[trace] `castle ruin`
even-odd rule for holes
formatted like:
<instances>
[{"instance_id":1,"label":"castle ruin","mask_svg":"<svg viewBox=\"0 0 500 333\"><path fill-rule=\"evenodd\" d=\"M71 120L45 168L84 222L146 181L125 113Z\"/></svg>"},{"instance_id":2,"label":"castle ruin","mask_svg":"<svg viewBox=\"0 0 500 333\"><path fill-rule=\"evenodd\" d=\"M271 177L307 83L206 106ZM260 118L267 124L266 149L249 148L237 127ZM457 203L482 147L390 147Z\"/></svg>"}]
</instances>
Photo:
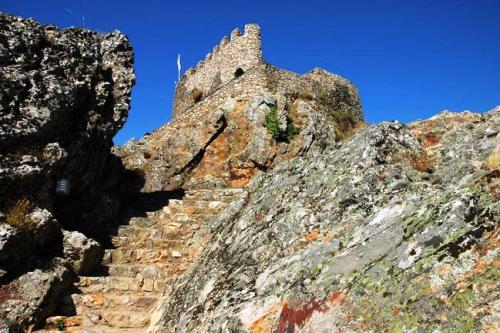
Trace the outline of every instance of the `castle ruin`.
<instances>
[{"instance_id":1,"label":"castle ruin","mask_svg":"<svg viewBox=\"0 0 500 333\"><path fill-rule=\"evenodd\" d=\"M196 67L187 70L176 87L173 111L174 119L187 112L196 112L197 107L203 107L209 104L220 103L229 97L236 96L245 97L264 90L285 95L302 94L317 96L327 94L333 97L333 102L344 103L348 101L354 101L356 105L335 105L336 110L345 110L353 114L356 119L363 121L363 117L357 91L349 81L339 76L317 68L303 75L278 68L263 61L262 52L260 27L256 24L246 24L243 35L237 27L232 32L230 38L224 36L219 45L215 46L212 53L207 54L204 60L199 62Z\"/></svg>"}]
</instances>

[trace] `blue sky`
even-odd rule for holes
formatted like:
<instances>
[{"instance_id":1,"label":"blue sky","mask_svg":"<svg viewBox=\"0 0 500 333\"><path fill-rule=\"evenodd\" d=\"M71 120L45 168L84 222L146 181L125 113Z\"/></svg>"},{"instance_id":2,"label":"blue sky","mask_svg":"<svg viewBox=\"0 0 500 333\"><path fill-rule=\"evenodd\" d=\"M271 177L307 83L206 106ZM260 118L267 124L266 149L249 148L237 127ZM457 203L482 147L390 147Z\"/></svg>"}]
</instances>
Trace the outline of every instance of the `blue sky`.
<instances>
[{"instance_id":1,"label":"blue sky","mask_svg":"<svg viewBox=\"0 0 500 333\"><path fill-rule=\"evenodd\" d=\"M177 72L176 57L180 52L184 70L194 65L234 28L252 22L260 23L262 29L264 58L269 62L280 67L302 73L318 66L347 78L359 87L366 119L370 123L397 119L404 122L428 117L444 109L459 111L466 109L482 112L500 104L500 0L415 0L411 1L381 0L361 0L251 1L206 1L58 0L0 0L0 11L27 17L33 17L40 22L55 24L61 27L80 26L103 32L119 29L128 35L135 49L135 67L137 78L128 122L114 139L118 145L133 137L137 138L169 121Z\"/></svg>"}]
</instances>

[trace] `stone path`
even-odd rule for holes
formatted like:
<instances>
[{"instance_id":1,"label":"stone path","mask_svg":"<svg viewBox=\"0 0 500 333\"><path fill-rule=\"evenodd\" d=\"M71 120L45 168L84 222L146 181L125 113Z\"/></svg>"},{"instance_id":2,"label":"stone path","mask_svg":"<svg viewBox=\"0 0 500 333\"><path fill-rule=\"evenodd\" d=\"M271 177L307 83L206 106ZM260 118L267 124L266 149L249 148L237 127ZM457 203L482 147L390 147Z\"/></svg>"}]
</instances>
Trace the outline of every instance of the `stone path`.
<instances>
[{"instance_id":1,"label":"stone path","mask_svg":"<svg viewBox=\"0 0 500 333\"><path fill-rule=\"evenodd\" d=\"M59 316L48 318L46 327L35 332L86 332L91 333L106 332L147 332L152 310L161 296L167 281L187 269L200 249L199 234L195 231L206 223L243 190L238 188L230 189L192 190L186 192L182 200L169 200L168 205L156 211L147 212L147 217L132 217L128 225L120 226L112 241L114 248L106 250L103 263L108 275L92 277L81 276L76 286L78 291L65 301L66 307L77 314L70 316Z\"/></svg>"}]
</instances>

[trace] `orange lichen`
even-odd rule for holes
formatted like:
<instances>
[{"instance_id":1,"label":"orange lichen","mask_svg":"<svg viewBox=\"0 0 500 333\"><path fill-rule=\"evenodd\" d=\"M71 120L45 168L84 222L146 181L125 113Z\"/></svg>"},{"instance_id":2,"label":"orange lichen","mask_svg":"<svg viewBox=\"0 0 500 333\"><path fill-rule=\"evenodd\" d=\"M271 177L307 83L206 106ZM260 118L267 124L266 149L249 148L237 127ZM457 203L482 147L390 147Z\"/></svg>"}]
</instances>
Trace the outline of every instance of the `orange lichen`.
<instances>
[{"instance_id":1,"label":"orange lichen","mask_svg":"<svg viewBox=\"0 0 500 333\"><path fill-rule=\"evenodd\" d=\"M423 141L424 148L432 147L432 146L436 145L439 141L439 139L437 135L433 133L428 133L424 135L424 143Z\"/></svg>"},{"instance_id":2,"label":"orange lichen","mask_svg":"<svg viewBox=\"0 0 500 333\"><path fill-rule=\"evenodd\" d=\"M277 328L275 329L274 333L294 333L297 327L302 327L311 317L316 312L325 312L329 310L334 306L338 305L344 302L346 297L344 293L339 291L335 291L323 300L319 300L313 299L306 303L300 306L292 306L288 303L284 303L282 307Z\"/></svg>"},{"instance_id":3,"label":"orange lichen","mask_svg":"<svg viewBox=\"0 0 500 333\"><path fill-rule=\"evenodd\" d=\"M276 304L271 307L271 308L266 314L255 321L250 325L249 329L254 333L267 333L271 332L273 327L275 314L276 314L278 310L282 307L282 304Z\"/></svg>"},{"instance_id":4,"label":"orange lichen","mask_svg":"<svg viewBox=\"0 0 500 333\"><path fill-rule=\"evenodd\" d=\"M320 234L320 231L317 229L315 229L305 234L304 237L308 242L313 242L317 240Z\"/></svg>"}]
</instances>

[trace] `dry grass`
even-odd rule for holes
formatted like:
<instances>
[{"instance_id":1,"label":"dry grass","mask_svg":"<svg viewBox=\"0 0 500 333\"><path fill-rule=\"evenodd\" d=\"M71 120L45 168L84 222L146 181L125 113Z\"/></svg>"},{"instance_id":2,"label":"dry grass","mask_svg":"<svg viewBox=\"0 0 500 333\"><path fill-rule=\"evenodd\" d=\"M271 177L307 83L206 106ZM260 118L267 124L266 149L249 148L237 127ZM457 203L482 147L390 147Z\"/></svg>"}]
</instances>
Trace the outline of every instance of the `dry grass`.
<instances>
[{"instance_id":1,"label":"dry grass","mask_svg":"<svg viewBox=\"0 0 500 333\"><path fill-rule=\"evenodd\" d=\"M32 205L30 200L24 197L19 199L10 205L11 206L7 209L6 218L5 216L6 223L10 225L19 229L30 231L33 229L33 226L30 219L28 217Z\"/></svg>"},{"instance_id":2,"label":"dry grass","mask_svg":"<svg viewBox=\"0 0 500 333\"><path fill-rule=\"evenodd\" d=\"M337 125L334 130L336 137L340 140L344 140L348 139L354 135L358 129L362 128L364 124L354 119L353 115L348 112L335 112L331 114L333 119Z\"/></svg>"}]
</instances>

